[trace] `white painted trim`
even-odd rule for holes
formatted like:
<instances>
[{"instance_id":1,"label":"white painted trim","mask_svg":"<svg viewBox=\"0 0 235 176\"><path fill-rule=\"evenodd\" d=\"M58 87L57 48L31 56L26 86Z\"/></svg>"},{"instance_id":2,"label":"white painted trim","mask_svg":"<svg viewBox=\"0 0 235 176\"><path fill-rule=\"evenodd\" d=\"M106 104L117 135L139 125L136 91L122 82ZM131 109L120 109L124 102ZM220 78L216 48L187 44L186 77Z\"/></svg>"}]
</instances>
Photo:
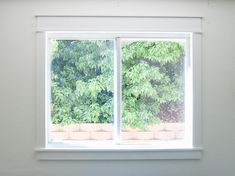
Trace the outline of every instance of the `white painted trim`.
<instances>
[{"instance_id":1,"label":"white painted trim","mask_svg":"<svg viewBox=\"0 0 235 176\"><path fill-rule=\"evenodd\" d=\"M188 37L190 33L184 32L131 32L123 31L125 32L115 31L116 32L108 31L60 31L48 31L47 34L48 39L65 40L88 40L96 39L94 40L101 39L105 39L105 40L109 39L113 40L115 38L139 39L151 39L155 38L163 40L166 40L167 38L174 39L174 38L179 39L184 39Z\"/></svg>"},{"instance_id":2,"label":"white painted trim","mask_svg":"<svg viewBox=\"0 0 235 176\"><path fill-rule=\"evenodd\" d=\"M192 58L193 70L193 96L193 146L196 147L201 147L202 145L202 98L202 53L201 49L202 45L202 35L200 34L195 33L193 34L192 35L192 51L193 51L192 55L193 59Z\"/></svg>"},{"instance_id":3,"label":"white painted trim","mask_svg":"<svg viewBox=\"0 0 235 176\"><path fill-rule=\"evenodd\" d=\"M52 55L51 48L51 43L47 33L45 35L46 39L45 43L46 51L44 60L45 62L45 78L46 76L45 83L46 84L45 87L46 87L45 94L45 107L46 111L45 122L45 128L46 128L45 132L46 136L45 139L46 143L46 147L47 147L50 135L51 132L49 130L51 126L51 53Z\"/></svg>"},{"instance_id":4,"label":"white painted trim","mask_svg":"<svg viewBox=\"0 0 235 176\"><path fill-rule=\"evenodd\" d=\"M204 17L202 16L164 16L148 15L136 15L132 16L124 15L60 15L52 14L54 15L46 14L48 15L42 14L37 14L35 15L36 19L38 17L97 17L114 18L120 17L123 18L191 18L189 19L197 18L201 19Z\"/></svg>"},{"instance_id":5,"label":"white painted trim","mask_svg":"<svg viewBox=\"0 0 235 176\"><path fill-rule=\"evenodd\" d=\"M202 150L201 148L183 149L49 149L40 148L36 149L36 156L38 160L148 160L177 159L199 159L201 158Z\"/></svg>"},{"instance_id":6,"label":"white painted trim","mask_svg":"<svg viewBox=\"0 0 235 176\"><path fill-rule=\"evenodd\" d=\"M201 32L202 29L201 24L201 18L192 18L182 17L178 18L164 17L143 17L145 16L137 17L123 17L119 16L115 17L101 16L36 16L37 24L37 31L133 31L141 31L163 32L161 31L168 32Z\"/></svg>"},{"instance_id":7,"label":"white painted trim","mask_svg":"<svg viewBox=\"0 0 235 176\"><path fill-rule=\"evenodd\" d=\"M184 86L185 95L184 93L185 98L184 103L185 117L184 121L185 129L184 136L184 140L187 141L186 143L193 147L193 124L193 116L192 112L193 106L193 94L192 85L193 81L192 72L193 68L192 61L193 57L192 56L192 47L191 49L192 34L186 37L185 40L185 54L184 65L185 87Z\"/></svg>"},{"instance_id":8,"label":"white painted trim","mask_svg":"<svg viewBox=\"0 0 235 176\"><path fill-rule=\"evenodd\" d=\"M36 137L38 147L45 147L46 145L46 114L47 112L45 102L46 104L46 96L45 98L46 92L46 68L47 70L46 63L46 36L45 32L38 32L36 36L36 44L37 58L36 62L37 66L37 71L36 76L37 84L36 88L37 88L37 125L36 123L37 131L37 139Z\"/></svg>"},{"instance_id":9,"label":"white painted trim","mask_svg":"<svg viewBox=\"0 0 235 176\"><path fill-rule=\"evenodd\" d=\"M201 84L201 65L201 18L165 18L159 17L155 18L137 17L128 17L128 19L121 17L110 18L102 17L101 21L103 25L100 27L96 25L99 21L99 17L52 17L38 16L37 19L38 24L36 36L37 42L37 126L37 157L41 160L115 160L128 159L132 160L137 159L199 159L201 156L202 137L201 116L202 111ZM192 74L193 80L193 84L192 88L193 94L193 135L192 148L186 149L167 149L163 150L159 149L110 149L104 150L100 149L94 150L90 149L86 150L80 149L51 149L47 148L47 134L46 127L47 123L46 118L46 84L47 76L46 69L48 65L46 65L46 31L53 31L53 33L47 32L49 38L54 37L60 39L73 38L75 35L77 40L92 35L92 37L97 36L97 32L101 38L111 37L113 39L117 37L127 38L128 37L133 38L137 37L144 38L170 38L181 39L185 38L185 32L191 32L192 36L192 44L193 53L189 53L192 56L190 64L193 68ZM163 27L157 28L156 22L160 22L163 21ZM74 19L76 21L74 28L70 28ZM154 22L152 26L145 25L150 23L150 22ZM70 32L57 32L59 31L63 31L65 29ZM78 27L84 25L88 27L80 28ZM178 28L178 21L182 28ZM130 20L134 23L125 23ZM117 33L112 33L112 31L120 31ZM164 24L167 22L172 22L167 25ZM69 21L68 26L67 25L66 19ZM105 26L109 23L111 27ZM113 26L111 25L114 23L118 23ZM134 29L136 26L138 30ZM87 22L84 21L85 18Z\"/></svg>"}]
</instances>

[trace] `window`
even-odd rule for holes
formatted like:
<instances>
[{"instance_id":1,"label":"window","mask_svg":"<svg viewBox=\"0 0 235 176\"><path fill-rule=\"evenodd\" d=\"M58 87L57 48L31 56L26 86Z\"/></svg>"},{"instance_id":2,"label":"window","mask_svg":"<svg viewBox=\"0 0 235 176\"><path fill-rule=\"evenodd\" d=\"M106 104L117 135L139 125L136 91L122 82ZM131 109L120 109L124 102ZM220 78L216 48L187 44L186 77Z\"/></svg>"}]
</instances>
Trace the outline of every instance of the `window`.
<instances>
[{"instance_id":1,"label":"window","mask_svg":"<svg viewBox=\"0 0 235 176\"><path fill-rule=\"evenodd\" d=\"M200 32L200 19L143 18L117 17L111 18L99 17L37 17L38 27L38 80L38 153L40 159L98 159L123 159L133 157L133 159L196 158L200 157L200 64ZM80 157L76 158L73 153L79 153ZM99 24L99 26L87 22L86 20ZM136 152L135 157L132 152ZM128 155L127 151L132 153Z\"/></svg>"}]
</instances>

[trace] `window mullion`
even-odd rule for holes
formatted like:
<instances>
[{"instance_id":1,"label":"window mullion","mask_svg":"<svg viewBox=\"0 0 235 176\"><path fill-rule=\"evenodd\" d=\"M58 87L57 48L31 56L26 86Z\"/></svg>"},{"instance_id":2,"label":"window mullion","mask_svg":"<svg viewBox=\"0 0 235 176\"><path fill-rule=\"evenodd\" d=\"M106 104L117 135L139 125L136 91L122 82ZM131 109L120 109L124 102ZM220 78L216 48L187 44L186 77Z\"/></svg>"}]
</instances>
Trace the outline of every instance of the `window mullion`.
<instances>
[{"instance_id":1,"label":"window mullion","mask_svg":"<svg viewBox=\"0 0 235 176\"><path fill-rule=\"evenodd\" d=\"M122 110L122 71L121 66L122 68L121 55L120 38L116 38L115 41L115 45L114 50L115 50L114 69L114 139L116 144L120 143L121 139L120 135L121 133L121 128Z\"/></svg>"}]
</instances>

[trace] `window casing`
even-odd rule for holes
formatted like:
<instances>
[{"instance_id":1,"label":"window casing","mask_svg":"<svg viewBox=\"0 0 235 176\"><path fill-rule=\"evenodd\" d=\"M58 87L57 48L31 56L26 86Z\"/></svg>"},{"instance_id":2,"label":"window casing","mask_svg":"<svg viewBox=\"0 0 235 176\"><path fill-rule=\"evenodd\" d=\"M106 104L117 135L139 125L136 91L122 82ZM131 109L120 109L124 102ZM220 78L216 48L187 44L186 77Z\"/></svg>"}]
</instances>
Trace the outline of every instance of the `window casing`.
<instances>
[{"instance_id":1,"label":"window casing","mask_svg":"<svg viewBox=\"0 0 235 176\"><path fill-rule=\"evenodd\" d=\"M37 17L38 27L37 37L38 77L38 111L37 152L40 159L90 159L130 159L127 152L132 152L140 151L141 155L137 152L135 157L131 159L175 159L200 158L201 142L200 116L201 111L200 107L201 95L200 85L201 81L200 44L201 39L200 28L200 19L168 18L144 18L136 17L136 23L129 26L123 22L128 21L132 22L134 18L126 17L114 18L114 24L115 31L106 28L111 19L102 17L98 18L90 17ZM121 81L122 75L121 69L120 40L127 39L144 39L167 40L184 40L186 44L185 47L185 108L185 135L185 140L179 144L166 143L165 145L143 145L139 146L133 145L114 145L98 148L89 146L85 149L82 149L77 146L70 147L66 146L62 148L48 145L49 138L50 114L50 87L50 64L47 63L50 50L48 43L48 39L65 40L110 39L115 41L114 78L114 138L116 143L120 143L121 123L122 95ZM80 29L78 23L84 23L84 19L92 21L98 21L101 25L97 28L94 27L95 25L86 24ZM143 29L142 24L149 20L149 24L156 24L152 22L159 22L163 24L156 26L153 25ZM173 21L181 24L181 29L177 29L177 23L172 25L173 29L164 23ZM72 25L64 20L68 18L76 22ZM80 157L72 156L71 153L80 153L84 156ZM61 32L62 30L67 32Z\"/></svg>"}]
</instances>

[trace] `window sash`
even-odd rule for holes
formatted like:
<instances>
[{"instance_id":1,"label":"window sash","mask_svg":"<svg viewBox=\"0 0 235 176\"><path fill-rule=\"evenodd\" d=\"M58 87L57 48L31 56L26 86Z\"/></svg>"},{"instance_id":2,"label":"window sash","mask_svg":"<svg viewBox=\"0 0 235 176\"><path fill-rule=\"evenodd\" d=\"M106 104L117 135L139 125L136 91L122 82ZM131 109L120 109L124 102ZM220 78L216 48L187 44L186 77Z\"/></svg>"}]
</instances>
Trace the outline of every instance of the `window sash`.
<instances>
[{"instance_id":1,"label":"window sash","mask_svg":"<svg viewBox=\"0 0 235 176\"><path fill-rule=\"evenodd\" d=\"M131 39L132 40L138 40L171 41L179 41L181 40L186 41L184 65L185 80L185 101L184 99L185 105L185 138L183 143L187 144L187 146L192 146L192 84L192 79L191 58L192 60L191 52L190 43L192 35L191 33L132 33L116 33L112 32L108 33L99 33L67 32L46 32L46 48L47 52L46 63L46 110L46 144L48 143L50 134L50 103L50 84L51 80L50 75L50 62L48 58L50 54L50 39L61 40L97 40L101 39L110 40L114 40L114 96L114 128L113 139L116 144L122 144L123 142L121 138L122 122L122 69L121 46L121 40Z\"/></svg>"},{"instance_id":2,"label":"window sash","mask_svg":"<svg viewBox=\"0 0 235 176\"><path fill-rule=\"evenodd\" d=\"M114 62L114 136L114 140L116 144L119 144L121 141L121 128L122 114L122 64L121 53L121 49L120 38L116 38L115 41L115 46L114 50L115 55Z\"/></svg>"}]
</instances>

